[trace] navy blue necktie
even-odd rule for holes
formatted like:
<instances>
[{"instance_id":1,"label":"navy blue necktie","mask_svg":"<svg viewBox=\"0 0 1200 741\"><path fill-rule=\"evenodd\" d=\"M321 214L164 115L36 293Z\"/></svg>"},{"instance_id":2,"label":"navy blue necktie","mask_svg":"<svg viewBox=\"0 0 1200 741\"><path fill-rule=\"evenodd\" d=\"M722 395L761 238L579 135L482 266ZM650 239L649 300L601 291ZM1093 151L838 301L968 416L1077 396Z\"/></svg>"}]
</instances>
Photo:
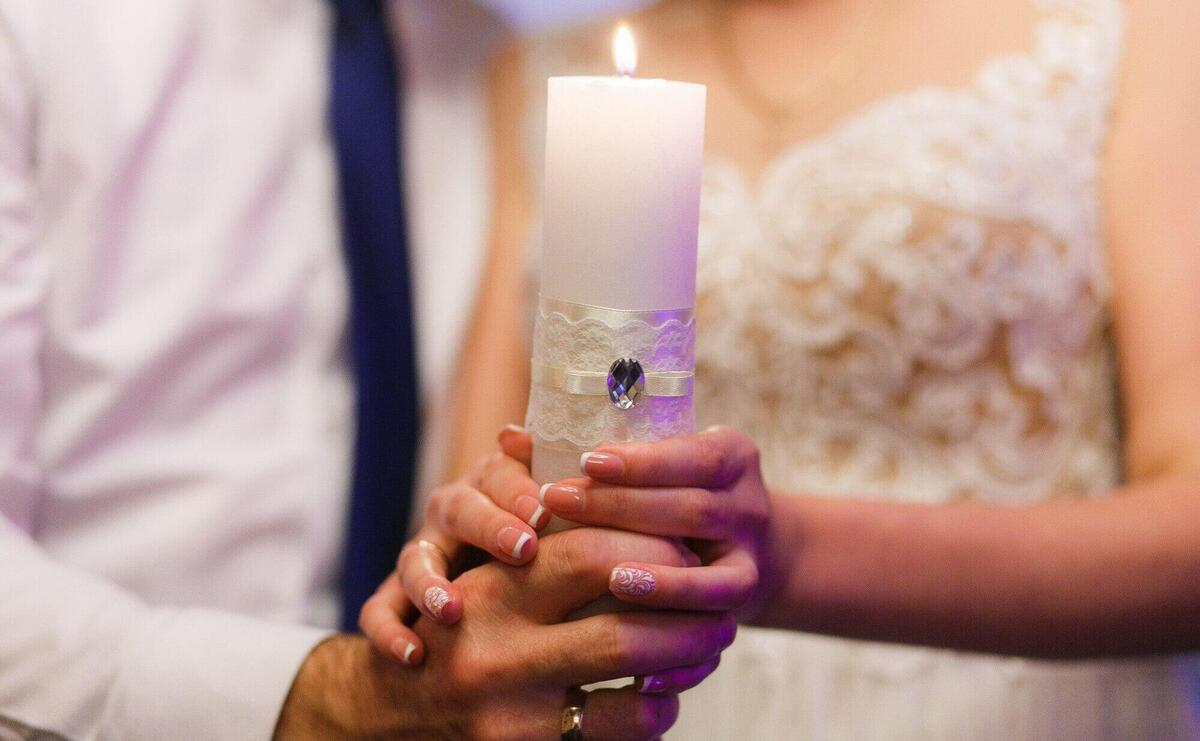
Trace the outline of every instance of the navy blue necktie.
<instances>
[{"instance_id":1,"label":"navy blue necktie","mask_svg":"<svg viewBox=\"0 0 1200 741\"><path fill-rule=\"evenodd\" d=\"M338 165L344 248L350 280L350 339L357 391L355 459L342 578L344 629L353 630L362 604L392 569L405 538L412 492L419 419L410 276L406 246L399 146L399 93L395 58L381 0L333 0L336 17L332 56L330 114Z\"/></svg>"}]
</instances>

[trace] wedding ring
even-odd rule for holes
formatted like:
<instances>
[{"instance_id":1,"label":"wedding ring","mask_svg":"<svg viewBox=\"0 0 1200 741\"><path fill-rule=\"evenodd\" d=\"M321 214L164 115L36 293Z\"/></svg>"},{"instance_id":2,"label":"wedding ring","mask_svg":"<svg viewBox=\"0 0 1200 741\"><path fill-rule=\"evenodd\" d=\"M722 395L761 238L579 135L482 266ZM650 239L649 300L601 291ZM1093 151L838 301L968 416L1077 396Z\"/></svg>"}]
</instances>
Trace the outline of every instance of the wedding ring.
<instances>
[{"instance_id":1,"label":"wedding ring","mask_svg":"<svg viewBox=\"0 0 1200 741\"><path fill-rule=\"evenodd\" d=\"M564 707L561 719L560 729L561 733L560 737L561 741L582 741L583 737L582 727L583 717L583 706L573 706Z\"/></svg>"}]
</instances>

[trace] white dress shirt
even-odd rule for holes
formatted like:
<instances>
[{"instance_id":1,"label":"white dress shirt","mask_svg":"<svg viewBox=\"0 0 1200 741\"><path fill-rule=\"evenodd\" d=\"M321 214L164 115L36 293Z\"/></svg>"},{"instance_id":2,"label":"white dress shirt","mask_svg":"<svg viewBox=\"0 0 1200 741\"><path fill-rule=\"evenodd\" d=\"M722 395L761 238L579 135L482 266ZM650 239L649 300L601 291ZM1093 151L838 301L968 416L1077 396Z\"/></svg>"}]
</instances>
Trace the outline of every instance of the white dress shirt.
<instances>
[{"instance_id":1,"label":"white dress shirt","mask_svg":"<svg viewBox=\"0 0 1200 741\"><path fill-rule=\"evenodd\" d=\"M268 739L295 672L315 643L337 619L335 580L341 545L353 430L353 390L346 362L347 286L339 243L334 160L326 122L330 15L326 0L0 0L0 644L0 737L33 728L77 739ZM465 56L438 52L430 34L484 19L457 1L406 9L408 46L439 64L412 60L413 70L438 71L432 82L417 76L406 100L414 135L452 152L423 151L408 161L409 190L448 205L417 207L414 224L421 367L428 418L439 419L449 367L474 285L483 212L478 75L481 32L468 32Z\"/></svg>"}]
</instances>

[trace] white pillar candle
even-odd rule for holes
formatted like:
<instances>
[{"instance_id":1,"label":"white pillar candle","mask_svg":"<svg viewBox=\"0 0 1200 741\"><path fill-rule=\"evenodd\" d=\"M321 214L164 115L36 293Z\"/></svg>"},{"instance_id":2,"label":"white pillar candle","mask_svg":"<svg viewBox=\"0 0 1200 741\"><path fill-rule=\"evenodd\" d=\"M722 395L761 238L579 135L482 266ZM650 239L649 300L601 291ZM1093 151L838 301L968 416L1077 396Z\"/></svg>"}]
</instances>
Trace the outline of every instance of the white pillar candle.
<instances>
[{"instance_id":1,"label":"white pillar candle","mask_svg":"<svg viewBox=\"0 0 1200 741\"><path fill-rule=\"evenodd\" d=\"M543 482L579 475L579 452L604 441L644 440L665 429L681 432L680 425L645 424L636 415L651 412L617 409L605 395L582 399L539 391L538 364L552 358L556 366L584 363L588 368L564 369L597 373L625 353L626 321L646 317L629 312L682 312L694 309L697 235L703 144L705 86L659 79L632 78L632 40L625 31L618 33L615 54L621 77L551 77L548 82L543 208L541 296L543 300L616 311L589 315L603 317L614 333L600 338L541 327L535 340L534 379L528 423L535 440L534 477ZM648 395L655 388L654 372L691 370L691 344L674 357L637 358L646 369ZM685 398L657 410L679 416L679 424L691 425L690 390ZM571 426L571 418L592 411L606 420L601 429L589 424ZM588 343L594 339L606 348L562 347L563 343ZM564 425L581 432L568 440L560 433ZM573 406L569 414L561 415L563 405ZM645 342L631 344L647 353ZM557 426L547 423L545 417L556 417Z\"/></svg>"}]
</instances>

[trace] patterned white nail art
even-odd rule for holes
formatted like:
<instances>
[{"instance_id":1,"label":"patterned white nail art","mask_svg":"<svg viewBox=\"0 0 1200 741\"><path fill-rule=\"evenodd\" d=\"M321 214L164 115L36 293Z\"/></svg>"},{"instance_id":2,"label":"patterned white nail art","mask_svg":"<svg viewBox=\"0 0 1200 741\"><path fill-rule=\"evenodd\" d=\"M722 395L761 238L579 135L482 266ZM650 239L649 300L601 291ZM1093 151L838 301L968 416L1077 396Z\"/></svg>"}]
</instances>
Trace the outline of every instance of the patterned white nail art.
<instances>
[{"instance_id":1,"label":"patterned white nail art","mask_svg":"<svg viewBox=\"0 0 1200 741\"><path fill-rule=\"evenodd\" d=\"M423 596L424 603L427 608L434 617L441 620L443 609L450 599L450 594L443 588L437 585L428 587Z\"/></svg>"},{"instance_id":2,"label":"patterned white nail art","mask_svg":"<svg viewBox=\"0 0 1200 741\"><path fill-rule=\"evenodd\" d=\"M612 570L610 577L610 588L613 592L629 596L644 596L652 592L657 585L651 572L631 567L617 567Z\"/></svg>"},{"instance_id":3,"label":"patterned white nail art","mask_svg":"<svg viewBox=\"0 0 1200 741\"><path fill-rule=\"evenodd\" d=\"M543 505L539 504L527 522L532 526L536 528L539 520L545 512L545 509Z\"/></svg>"},{"instance_id":4,"label":"patterned white nail art","mask_svg":"<svg viewBox=\"0 0 1200 741\"><path fill-rule=\"evenodd\" d=\"M415 649L415 644L408 643L403 653L402 660L406 665L411 663L411 656Z\"/></svg>"},{"instance_id":5,"label":"patterned white nail art","mask_svg":"<svg viewBox=\"0 0 1200 741\"><path fill-rule=\"evenodd\" d=\"M530 533L522 533L510 554L515 558L520 559L522 556L522 552L525 546L531 539Z\"/></svg>"}]
</instances>

